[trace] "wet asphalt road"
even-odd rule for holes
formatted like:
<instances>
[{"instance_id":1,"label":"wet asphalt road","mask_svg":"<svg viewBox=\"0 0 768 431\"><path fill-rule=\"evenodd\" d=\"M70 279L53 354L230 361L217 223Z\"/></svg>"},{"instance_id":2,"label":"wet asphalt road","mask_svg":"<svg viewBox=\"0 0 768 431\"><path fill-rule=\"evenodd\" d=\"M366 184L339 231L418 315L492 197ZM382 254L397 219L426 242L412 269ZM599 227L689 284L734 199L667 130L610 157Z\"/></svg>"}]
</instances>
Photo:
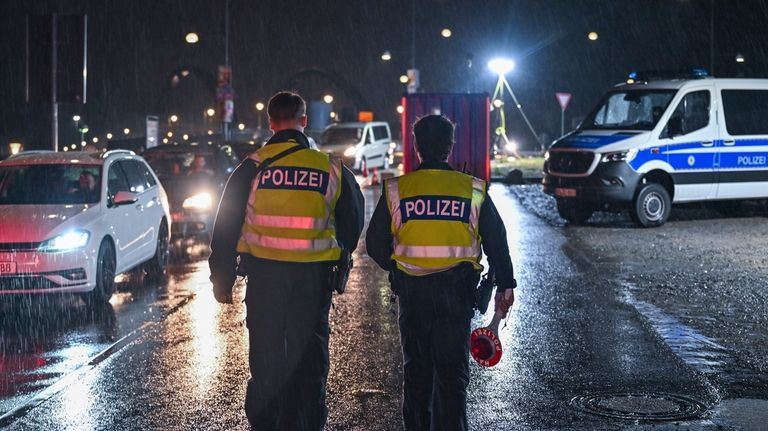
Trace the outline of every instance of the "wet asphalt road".
<instances>
[{"instance_id":1,"label":"wet asphalt road","mask_svg":"<svg viewBox=\"0 0 768 431\"><path fill-rule=\"evenodd\" d=\"M768 413L768 336L766 311L768 303L768 219L764 216L729 218L684 208L662 229L633 230L624 216L597 216L585 227L566 226L557 218L549 200L532 187L507 188L497 184L491 193L505 220L519 285L515 307L501 334L505 350L501 364L490 370L473 365L469 400L470 422L472 430L766 429ZM246 358L247 338L242 304L220 307L212 298L205 261L173 266L167 285L122 288L108 309L93 314L77 301L63 300L25 310L4 305L1 320L0 426L12 430L135 430L215 430L248 429L241 407L248 373ZM391 297L385 274L359 249L347 293L336 298L331 315L331 367L328 385L329 430L399 430L401 374L396 300ZM582 412L569 404L575 396L626 392L671 394L697 400L709 409L700 419L651 422L607 418ZM366 189L369 214L379 191ZM476 317L476 327L491 319Z\"/></svg>"}]
</instances>

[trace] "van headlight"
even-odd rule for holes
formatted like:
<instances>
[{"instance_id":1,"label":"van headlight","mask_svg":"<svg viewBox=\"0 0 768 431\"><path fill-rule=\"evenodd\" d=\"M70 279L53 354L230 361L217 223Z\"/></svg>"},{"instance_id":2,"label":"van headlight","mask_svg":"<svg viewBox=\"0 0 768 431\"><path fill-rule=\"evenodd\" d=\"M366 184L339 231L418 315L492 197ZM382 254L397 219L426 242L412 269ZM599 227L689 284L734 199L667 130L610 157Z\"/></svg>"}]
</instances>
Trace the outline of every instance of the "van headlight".
<instances>
[{"instance_id":1,"label":"van headlight","mask_svg":"<svg viewBox=\"0 0 768 431\"><path fill-rule=\"evenodd\" d=\"M356 146L350 146L344 151L343 155L346 157L354 157L356 154L357 150Z\"/></svg>"},{"instance_id":2,"label":"van headlight","mask_svg":"<svg viewBox=\"0 0 768 431\"><path fill-rule=\"evenodd\" d=\"M182 206L185 209L205 210L210 209L213 204L213 200L211 194L207 192L203 192L194 195L184 200Z\"/></svg>"},{"instance_id":3,"label":"van headlight","mask_svg":"<svg viewBox=\"0 0 768 431\"><path fill-rule=\"evenodd\" d=\"M625 151L612 152L603 154L601 161L602 163L617 162L629 162L633 160L637 154L638 150L636 149L623 150Z\"/></svg>"},{"instance_id":4,"label":"van headlight","mask_svg":"<svg viewBox=\"0 0 768 431\"><path fill-rule=\"evenodd\" d=\"M38 248L39 251L46 252L58 252L74 250L85 246L88 242L90 234L84 230L72 230L42 242Z\"/></svg>"}]
</instances>

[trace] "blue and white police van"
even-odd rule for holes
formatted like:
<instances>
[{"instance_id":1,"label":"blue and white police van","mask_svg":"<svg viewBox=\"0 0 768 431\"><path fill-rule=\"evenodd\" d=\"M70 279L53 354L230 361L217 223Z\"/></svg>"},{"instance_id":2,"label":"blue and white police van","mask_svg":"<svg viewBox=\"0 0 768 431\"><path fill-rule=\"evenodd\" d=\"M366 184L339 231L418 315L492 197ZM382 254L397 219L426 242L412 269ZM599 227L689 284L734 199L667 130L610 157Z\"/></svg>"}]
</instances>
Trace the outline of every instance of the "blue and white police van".
<instances>
[{"instance_id":1,"label":"blue and white police van","mask_svg":"<svg viewBox=\"0 0 768 431\"><path fill-rule=\"evenodd\" d=\"M644 227L660 226L668 219L672 203L702 201L768 198L768 79L724 79L697 74L683 79L655 80L639 76L611 89L577 129L555 141L545 156L543 190L556 198L559 215L574 225L583 223L597 210L618 211L628 210L635 224Z\"/></svg>"}]
</instances>

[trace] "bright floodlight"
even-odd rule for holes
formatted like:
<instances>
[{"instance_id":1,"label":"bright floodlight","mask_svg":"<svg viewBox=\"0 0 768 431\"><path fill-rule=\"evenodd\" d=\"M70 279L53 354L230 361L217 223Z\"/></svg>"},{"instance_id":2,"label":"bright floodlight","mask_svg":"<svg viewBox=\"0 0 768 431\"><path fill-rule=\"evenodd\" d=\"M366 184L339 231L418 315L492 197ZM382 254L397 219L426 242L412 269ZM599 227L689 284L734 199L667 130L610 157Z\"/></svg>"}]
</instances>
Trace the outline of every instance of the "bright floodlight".
<instances>
[{"instance_id":1,"label":"bright floodlight","mask_svg":"<svg viewBox=\"0 0 768 431\"><path fill-rule=\"evenodd\" d=\"M740 53L738 53L735 58L735 61L738 63L744 63L745 61L745 57Z\"/></svg>"},{"instance_id":2,"label":"bright floodlight","mask_svg":"<svg viewBox=\"0 0 768 431\"><path fill-rule=\"evenodd\" d=\"M504 58L497 58L488 62L488 66L491 71L499 75L504 75L510 72L514 69L515 65L514 61Z\"/></svg>"}]
</instances>

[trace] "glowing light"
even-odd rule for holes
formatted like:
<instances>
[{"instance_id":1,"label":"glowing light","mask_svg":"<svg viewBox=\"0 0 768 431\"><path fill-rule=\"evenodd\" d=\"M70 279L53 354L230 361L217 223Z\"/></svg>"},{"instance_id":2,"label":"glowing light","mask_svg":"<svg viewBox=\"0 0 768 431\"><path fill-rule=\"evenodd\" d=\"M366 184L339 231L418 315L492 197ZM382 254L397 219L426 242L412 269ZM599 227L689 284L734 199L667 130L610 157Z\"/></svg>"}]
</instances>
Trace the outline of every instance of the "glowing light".
<instances>
[{"instance_id":1,"label":"glowing light","mask_svg":"<svg viewBox=\"0 0 768 431\"><path fill-rule=\"evenodd\" d=\"M170 116L170 121L174 123L178 121L179 119L180 118L176 115L174 114Z\"/></svg>"},{"instance_id":2,"label":"glowing light","mask_svg":"<svg viewBox=\"0 0 768 431\"><path fill-rule=\"evenodd\" d=\"M109 131L106 135L106 138L109 140L111 140L113 136L114 135L110 132Z\"/></svg>"},{"instance_id":3,"label":"glowing light","mask_svg":"<svg viewBox=\"0 0 768 431\"><path fill-rule=\"evenodd\" d=\"M208 130L207 133L208 135L212 135L213 133L213 131L212 130Z\"/></svg>"},{"instance_id":4,"label":"glowing light","mask_svg":"<svg viewBox=\"0 0 768 431\"><path fill-rule=\"evenodd\" d=\"M503 101L500 99L494 99L492 104L495 108L499 108L504 105Z\"/></svg>"},{"instance_id":5,"label":"glowing light","mask_svg":"<svg viewBox=\"0 0 768 431\"><path fill-rule=\"evenodd\" d=\"M81 146L84 147L87 145L87 142L83 140L82 142L81 140Z\"/></svg>"},{"instance_id":6,"label":"glowing light","mask_svg":"<svg viewBox=\"0 0 768 431\"><path fill-rule=\"evenodd\" d=\"M441 32L441 36L445 38L450 38L452 35L452 31L448 28L443 28Z\"/></svg>"},{"instance_id":7,"label":"glowing light","mask_svg":"<svg viewBox=\"0 0 768 431\"><path fill-rule=\"evenodd\" d=\"M242 131L243 130L245 130L245 124L241 123L239 123L237 127L238 127L238 129Z\"/></svg>"},{"instance_id":8,"label":"glowing light","mask_svg":"<svg viewBox=\"0 0 768 431\"><path fill-rule=\"evenodd\" d=\"M504 58L495 58L488 62L488 66L491 71L499 75L504 75L510 72L514 69L515 65L514 61L510 59Z\"/></svg>"},{"instance_id":9,"label":"glowing light","mask_svg":"<svg viewBox=\"0 0 768 431\"><path fill-rule=\"evenodd\" d=\"M162 142L165 144L167 144L169 142L168 138L163 138Z\"/></svg>"},{"instance_id":10,"label":"glowing light","mask_svg":"<svg viewBox=\"0 0 768 431\"><path fill-rule=\"evenodd\" d=\"M398 114L403 114L405 110L405 108L401 105L400 105L396 107L396 110Z\"/></svg>"},{"instance_id":11,"label":"glowing light","mask_svg":"<svg viewBox=\"0 0 768 431\"><path fill-rule=\"evenodd\" d=\"M187 33L185 37L185 41L190 44L194 44L198 42L199 42L199 38L198 34L194 32L189 32L191 33Z\"/></svg>"},{"instance_id":12,"label":"glowing light","mask_svg":"<svg viewBox=\"0 0 768 431\"><path fill-rule=\"evenodd\" d=\"M93 143L95 144L99 142L99 141L98 137L93 137L92 140Z\"/></svg>"},{"instance_id":13,"label":"glowing light","mask_svg":"<svg viewBox=\"0 0 768 431\"><path fill-rule=\"evenodd\" d=\"M123 131L124 134L126 135L130 134L130 129L128 128L124 128Z\"/></svg>"},{"instance_id":14,"label":"glowing light","mask_svg":"<svg viewBox=\"0 0 768 431\"><path fill-rule=\"evenodd\" d=\"M208 108L206 111L206 115L210 117L213 117L215 114L215 110L212 108Z\"/></svg>"},{"instance_id":15,"label":"glowing light","mask_svg":"<svg viewBox=\"0 0 768 431\"><path fill-rule=\"evenodd\" d=\"M21 143L17 142L10 142L9 145L11 155L15 155L19 153L21 151L22 145Z\"/></svg>"},{"instance_id":16,"label":"glowing light","mask_svg":"<svg viewBox=\"0 0 768 431\"><path fill-rule=\"evenodd\" d=\"M588 33L588 38L590 41L594 41L598 40L599 36L597 32L596 32L593 31Z\"/></svg>"},{"instance_id":17,"label":"glowing light","mask_svg":"<svg viewBox=\"0 0 768 431\"><path fill-rule=\"evenodd\" d=\"M173 132L169 131L168 133L167 131L167 137L169 138L173 137Z\"/></svg>"},{"instance_id":18,"label":"glowing light","mask_svg":"<svg viewBox=\"0 0 768 431\"><path fill-rule=\"evenodd\" d=\"M329 118L335 119L337 115L336 112L332 111L331 111L329 115L331 117Z\"/></svg>"},{"instance_id":19,"label":"glowing light","mask_svg":"<svg viewBox=\"0 0 768 431\"><path fill-rule=\"evenodd\" d=\"M331 94L327 94L323 96L323 101L328 104L330 104L332 103L334 99L332 95Z\"/></svg>"},{"instance_id":20,"label":"glowing light","mask_svg":"<svg viewBox=\"0 0 768 431\"><path fill-rule=\"evenodd\" d=\"M390 52L388 51L384 51L381 55L381 59L384 61L388 61L391 60L392 57Z\"/></svg>"},{"instance_id":21,"label":"glowing light","mask_svg":"<svg viewBox=\"0 0 768 431\"><path fill-rule=\"evenodd\" d=\"M79 122L81 118L79 115L75 115L72 117L73 121L78 122Z\"/></svg>"},{"instance_id":22,"label":"glowing light","mask_svg":"<svg viewBox=\"0 0 768 431\"><path fill-rule=\"evenodd\" d=\"M185 141L189 139L189 135L188 134L184 134L182 137Z\"/></svg>"},{"instance_id":23,"label":"glowing light","mask_svg":"<svg viewBox=\"0 0 768 431\"><path fill-rule=\"evenodd\" d=\"M402 75L399 77L399 81L403 84L407 84L409 81L409 79L407 75Z\"/></svg>"},{"instance_id":24,"label":"glowing light","mask_svg":"<svg viewBox=\"0 0 768 431\"><path fill-rule=\"evenodd\" d=\"M262 111L265 107L264 103L260 102L257 102L255 106L258 111Z\"/></svg>"},{"instance_id":25,"label":"glowing light","mask_svg":"<svg viewBox=\"0 0 768 431\"><path fill-rule=\"evenodd\" d=\"M738 63L744 63L745 61L745 57L740 53L738 53L735 58L735 61Z\"/></svg>"}]
</instances>

